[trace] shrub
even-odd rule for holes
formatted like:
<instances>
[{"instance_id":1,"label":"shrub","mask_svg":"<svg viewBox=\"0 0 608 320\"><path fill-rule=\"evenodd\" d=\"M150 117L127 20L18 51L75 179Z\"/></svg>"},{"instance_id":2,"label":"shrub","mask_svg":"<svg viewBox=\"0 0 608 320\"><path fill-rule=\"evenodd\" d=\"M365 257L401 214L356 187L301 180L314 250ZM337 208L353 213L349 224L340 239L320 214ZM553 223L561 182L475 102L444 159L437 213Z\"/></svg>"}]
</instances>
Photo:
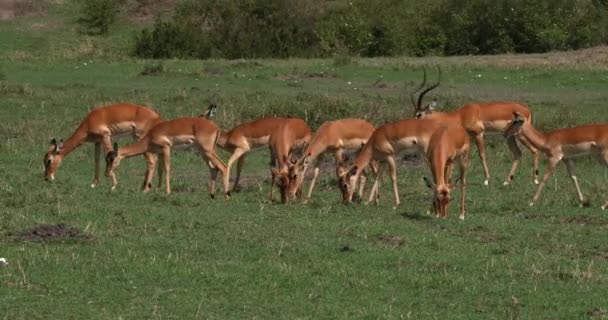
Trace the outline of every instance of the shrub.
<instances>
[{"instance_id":1,"label":"shrub","mask_svg":"<svg viewBox=\"0 0 608 320\"><path fill-rule=\"evenodd\" d=\"M97 34L102 35L108 33L110 25L115 22L117 16L120 11L120 7L122 3L122 0L81 0L81 16L78 21L80 23L84 26L89 34Z\"/></svg>"}]
</instances>

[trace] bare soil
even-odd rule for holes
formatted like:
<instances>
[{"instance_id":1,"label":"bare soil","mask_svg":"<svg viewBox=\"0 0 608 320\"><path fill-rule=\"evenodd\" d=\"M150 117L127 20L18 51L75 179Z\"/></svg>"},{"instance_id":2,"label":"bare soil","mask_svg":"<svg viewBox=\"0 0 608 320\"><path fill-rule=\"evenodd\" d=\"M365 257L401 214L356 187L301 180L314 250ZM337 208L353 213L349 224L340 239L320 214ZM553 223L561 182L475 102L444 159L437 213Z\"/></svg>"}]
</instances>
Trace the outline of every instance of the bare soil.
<instances>
[{"instance_id":1,"label":"bare soil","mask_svg":"<svg viewBox=\"0 0 608 320\"><path fill-rule=\"evenodd\" d=\"M88 241L92 240L92 236L74 227L62 223L54 225L46 224L38 225L30 229L23 230L16 234L15 239L19 241L38 242L74 241Z\"/></svg>"}]
</instances>

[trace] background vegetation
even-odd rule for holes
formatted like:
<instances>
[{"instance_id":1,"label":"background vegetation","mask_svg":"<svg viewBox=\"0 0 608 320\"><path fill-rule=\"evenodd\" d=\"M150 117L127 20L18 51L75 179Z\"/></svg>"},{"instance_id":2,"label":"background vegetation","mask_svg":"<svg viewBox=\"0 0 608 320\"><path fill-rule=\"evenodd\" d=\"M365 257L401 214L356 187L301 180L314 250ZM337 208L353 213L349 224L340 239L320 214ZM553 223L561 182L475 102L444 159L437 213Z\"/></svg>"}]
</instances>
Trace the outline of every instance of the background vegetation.
<instances>
[{"instance_id":1,"label":"background vegetation","mask_svg":"<svg viewBox=\"0 0 608 320\"><path fill-rule=\"evenodd\" d=\"M492 54L512 52L525 53L577 49L606 43L608 39L608 12L605 2L597 0L542 0L536 1L514 0L434 0L426 1L404 0L374 1L358 0L346 1L306 0L257 0L235 1L213 0L203 1L187 0L177 4L177 9L171 18L160 18L153 27L145 29L135 38L135 55L145 58L191 57L196 58L220 57L224 58L307 57L325 57L338 55L372 56Z\"/></svg>"},{"instance_id":2,"label":"background vegetation","mask_svg":"<svg viewBox=\"0 0 608 320\"><path fill-rule=\"evenodd\" d=\"M467 221L456 219L457 205L451 204L449 219L442 222L425 215L432 195L421 179L430 172L423 161L400 162L398 174L402 207L392 210L390 185L383 179L381 206L347 205L340 204L331 162L325 162L312 203L281 205L267 201L269 187L268 152L264 149L250 155L245 166L244 189L229 201L207 199L208 172L198 155L178 150L172 156L172 193L169 197L156 188L147 195L138 191L145 167L141 157L124 161L118 171L119 189L113 193L106 178L97 190L89 187L93 174L93 148L89 143L68 156L52 184L42 180L42 159L51 138L66 138L94 106L123 101L149 105L168 119L199 115L211 101L220 105L215 121L225 130L247 120L270 115L301 116L315 129L324 121L344 117L364 117L376 125L411 116L408 93L421 79L421 66L439 64L444 72L442 84L429 98L437 97L441 108L448 111L466 102L504 99L527 103L535 114L535 124L543 130L602 121L607 119L608 47L543 54L409 58L360 58L341 53L327 59L148 60L132 57L133 37L144 27L154 26L155 15L171 15L177 4L166 1L125 1L105 36L91 36L78 20L82 15L81 2L51 0L23 5L16 19L0 22L0 169L0 254L10 265L0 268L0 319L74 318L101 319L132 318L181 318L216 319L250 318L575 319L608 319L608 247L606 240L608 217L599 208L608 193L606 170L593 159L577 160L577 174L585 195L590 198L590 208L578 208L574 188L563 167L558 168L535 208L527 204L533 192L530 155L526 153L511 188L500 185L511 164L510 152L500 136L486 138L492 181L484 187L481 166L474 147L469 174ZM37 242L23 241L17 234L36 225L66 223L90 236L66 241Z\"/></svg>"}]
</instances>

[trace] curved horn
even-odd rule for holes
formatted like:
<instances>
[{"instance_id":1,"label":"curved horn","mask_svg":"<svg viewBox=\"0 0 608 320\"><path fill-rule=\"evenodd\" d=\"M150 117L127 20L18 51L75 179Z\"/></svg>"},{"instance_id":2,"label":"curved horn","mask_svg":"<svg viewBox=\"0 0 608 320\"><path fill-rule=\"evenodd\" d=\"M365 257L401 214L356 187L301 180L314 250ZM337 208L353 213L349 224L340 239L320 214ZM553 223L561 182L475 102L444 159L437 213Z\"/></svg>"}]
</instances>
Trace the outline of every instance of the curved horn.
<instances>
[{"instance_id":1,"label":"curved horn","mask_svg":"<svg viewBox=\"0 0 608 320\"><path fill-rule=\"evenodd\" d=\"M436 88L440 85L441 75L441 70L439 66L440 65L436 65L438 70L438 77L437 82L432 85L421 92L418 98L418 101L416 105L417 110L419 110L421 106L424 95L432 90Z\"/></svg>"},{"instance_id":2,"label":"curved horn","mask_svg":"<svg viewBox=\"0 0 608 320\"><path fill-rule=\"evenodd\" d=\"M413 108L414 106L414 111L418 111L419 110L419 106L416 104L416 100L415 96L418 91L419 91L425 86L427 77L426 76L426 70L424 66L423 67L424 77L422 82L418 88L410 94L410 97Z\"/></svg>"}]
</instances>

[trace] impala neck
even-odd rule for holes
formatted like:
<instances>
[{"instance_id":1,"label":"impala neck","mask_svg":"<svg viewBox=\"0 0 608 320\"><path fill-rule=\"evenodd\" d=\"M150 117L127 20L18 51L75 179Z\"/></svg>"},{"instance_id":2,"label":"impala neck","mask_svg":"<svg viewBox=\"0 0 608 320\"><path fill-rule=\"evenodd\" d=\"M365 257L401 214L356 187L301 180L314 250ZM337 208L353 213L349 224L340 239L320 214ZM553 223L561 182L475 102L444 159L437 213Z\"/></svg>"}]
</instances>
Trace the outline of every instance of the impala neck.
<instances>
[{"instance_id":1,"label":"impala neck","mask_svg":"<svg viewBox=\"0 0 608 320\"><path fill-rule=\"evenodd\" d=\"M65 156L70 153L75 149L85 142L86 142L88 136L85 128L81 125L76 129L70 137L65 140L63 144L63 148L60 149L57 154L63 156Z\"/></svg>"},{"instance_id":2,"label":"impala neck","mask_svg":"<svg viewBox=\"0 0 608 320\"><path fill-rule=\"evenodd\" d=\"M131 157L136 156L142 154L147 151L148 151L149 144L149 140L147 137L135 143L119 148L118 152L118 156L122 159Z\"/></svg>"},{"instance_id":3,"label":"impala neck","mask_svg":"<svg viewBox=\"0 0 608 320\"><path fill-rule=\"evenodd\" d=\"M431 161L431 169L435 183L437 186L446 184L445 174L445 170L447 159L446 153L441 150L433 150Z\"/></svg>"},{"instance_id":4,"label":"impala neck","mask_svg":"<svg viewBox=\"0 0 608 320\"><path fill-rule=\"evenodd\" d=\"M373 156L373 152L372 143L369 143L365 145L361 151L357 156L354 161L353 166L357 166L357 170L356 175L359 176L362 171L368 166L371 161Z\"/></svg>"},{"instance_id":5,"label":"impala neck","mask_svg":"<svg viewBox=\"0 0 608 320\"><path fill-rule=\"evenodd\" d=\"M547 136L543 133L535 129L531 124L525 123L522 128L521 134L523 134L526 139L536 148L541 150L546 153L550 149L547 145Z\"/></svg>"},{"instance_id":6,"label":"impala neck","mask_svg":"<svg viewBox=\"0 0 608 320\"><path fill-rule=\"evenodd\" d=\"M318 156L326 150L326 144L320 139L315 139L308 147L305 152L303 156L310 156L310 161L311 161L315 160Z\"/></svg>"}]
</instances>

